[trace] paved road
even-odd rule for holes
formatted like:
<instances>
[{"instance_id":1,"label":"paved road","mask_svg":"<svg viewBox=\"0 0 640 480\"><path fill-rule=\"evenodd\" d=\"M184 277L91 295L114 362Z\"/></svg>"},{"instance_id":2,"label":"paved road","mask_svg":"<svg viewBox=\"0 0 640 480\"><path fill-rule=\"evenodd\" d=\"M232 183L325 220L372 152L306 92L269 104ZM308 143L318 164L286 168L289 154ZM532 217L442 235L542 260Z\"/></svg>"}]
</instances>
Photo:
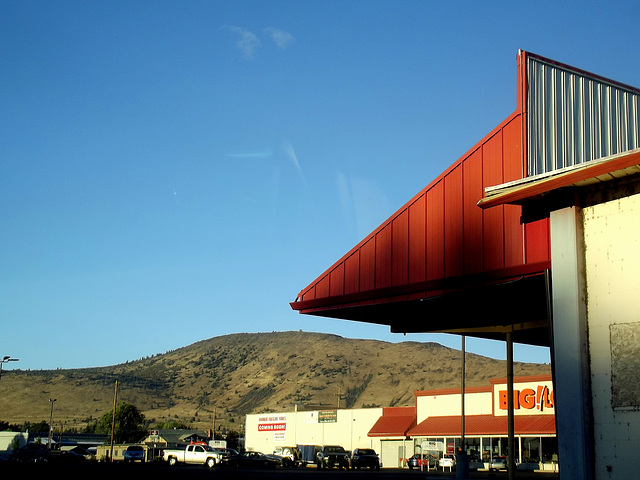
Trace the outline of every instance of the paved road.
<instances>
[{"instance_id":1,"label":"paved road","mask_svg":"<svg viewBox=\"0 0 640 480\"><path fill-rule=\"evenodd\" d=\"M297 469L250 470L226 468L209 469L199 466L182 466L170 467L164 463L150 464L109 464L89 462L84 464L16 464L3 461L0 465L0 478L43 478L91 480L103 479L118 480L267 480L340 480L348 478L352 480L419 480L434 479L438 480L455 479L455 473L444 472L421 472L417 470L385 469L378 471L342 471L336 470L320 471L312 467ZM525 479L558 480L558 474L525 472L517 472L517 479ZM507 479L507 472L470 472L470 479Z\"/></svg>"}]
</instances>

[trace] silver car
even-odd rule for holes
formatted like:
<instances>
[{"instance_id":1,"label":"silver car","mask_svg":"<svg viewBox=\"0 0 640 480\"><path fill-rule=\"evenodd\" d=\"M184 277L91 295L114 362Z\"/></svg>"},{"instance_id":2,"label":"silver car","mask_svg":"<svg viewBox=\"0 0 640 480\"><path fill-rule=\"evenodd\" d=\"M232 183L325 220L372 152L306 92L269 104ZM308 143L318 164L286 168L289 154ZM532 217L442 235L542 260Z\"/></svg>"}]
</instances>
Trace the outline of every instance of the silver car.
<instances>
[{"instance_id":1,"label":"silver car","mask_svg":"<svg viewBox=\"0 0 640 480\"><path fill-rule=\"evenodd\" d=\"M507 470L507 461L505 457L493 457L489 468L490 471L499 470Z\"/></svg>"},{"instance_id":2,"label":"silver car","mask_svg":"<svg viewBox=\"0 0 640 480\"><path fill-rule=\"evenodd\" d=\"M452 455L446 454L448 455L445 455L441 458L440 459L438 463L439 467L443 469L446 468L450 468L450 469L454 468L456 463L455 461L455 457Z\"/></svg>"}]
</instances>

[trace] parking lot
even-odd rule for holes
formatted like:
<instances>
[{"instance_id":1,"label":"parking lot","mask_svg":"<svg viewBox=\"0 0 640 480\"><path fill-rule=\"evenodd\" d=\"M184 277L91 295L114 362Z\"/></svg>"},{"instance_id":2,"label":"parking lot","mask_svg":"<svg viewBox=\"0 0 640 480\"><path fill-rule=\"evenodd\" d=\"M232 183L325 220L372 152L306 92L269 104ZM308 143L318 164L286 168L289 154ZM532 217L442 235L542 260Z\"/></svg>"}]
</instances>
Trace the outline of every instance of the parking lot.
<instances>
[{"instance_id":1,"label":"parking lot","mask_svg":"<svg viewBox=\"0 0 640 480\"><path fill-rule=\"evenodd\" d=\"M455 472L422 472L418 470L398 469L383 469L379 471L362 471L318 470L314 467L291 469L252 470L229 468L218 468L210 469L200 466L180 466L170 467L165 463L131 464L116 463L111 464L92 462L76 464L42 464L1 462L0 473L3 478L46 478L56 478L59 474L61 478L88 479L108 478L114 480L166 480L187 479L191 480L208 479L256 479L265 480L286 479L291 480L302 479L306 480L352 478L384 480L398 479L455 478ZM559 475L551 473L517 472L517 479L532 479L557 480ZM470 472L469 479L507 478L507 472Z\"/></svg>"}]
</instances>

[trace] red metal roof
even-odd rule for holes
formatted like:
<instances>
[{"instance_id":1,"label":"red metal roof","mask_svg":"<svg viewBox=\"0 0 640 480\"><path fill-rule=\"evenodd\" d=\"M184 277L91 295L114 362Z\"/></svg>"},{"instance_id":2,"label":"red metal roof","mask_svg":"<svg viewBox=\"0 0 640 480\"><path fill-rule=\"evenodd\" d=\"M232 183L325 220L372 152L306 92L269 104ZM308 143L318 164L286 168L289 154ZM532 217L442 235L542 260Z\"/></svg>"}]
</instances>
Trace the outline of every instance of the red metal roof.
<instances>
[{"instance_id":1,"label":"red metal roof","mask_svg":"<svg viewBox=\"0 0 640 480\"><path fill-rule=\"evenodd\" d=\"M461 436L461 416L447 416L445 417L429 417L407 432L408 437ZM476 415L465 417L465 435L508 435L508 416ZM555 415L517 415L514 419L514 430L516 435L556 435Z\"/></svg>"},{"instance_id":2,"label":"red metal roof","mask_svg":"<svg viewBox=\"0 0 640 480\"><path fill-rule=\"evenodd\" d=\"M408 430L416 425L416 407L393 407L391 408L384 408L382 416L375 423L368 433L369 437L405 437Z\"/></svg>"},{"instance_id":3,"label":"red metal roof","mask_svg":"<svg viewBox=\"0 0 640 480\"><path fill-rule=\"evenodd\" d=\"M392 331L403 332L452 331L483 336L481 330L513 323L513 307L524 304L536 305L538 310L524 313L530 318L519 317L518 322L547 322L545 279L525 281L518 287L487 289L487 286L504 284L542 274L550 268L549 226L547 218L521 224L521 206L501 205L486 211L477 207L486 187L521 179L525 173L523 91L524 55L518 55L519 92L516 110L459 159L370 234L300 292L290 307L302 313L390 325ZM462 292L467 303L481 302L492 307L484 318L473 314L477 309L446 316L457 320L472 316L475 322L463 326L441 321L452 305L459 308L460 300L454 294ZM519 340L529 344L536 335L528 335ZM538 339L545 345L548 340L546 330ZM514 305L506 305L503 299L512 299ZM470 289L477 291L476 300L469 293Z\"/></svg>"}]
</instances>

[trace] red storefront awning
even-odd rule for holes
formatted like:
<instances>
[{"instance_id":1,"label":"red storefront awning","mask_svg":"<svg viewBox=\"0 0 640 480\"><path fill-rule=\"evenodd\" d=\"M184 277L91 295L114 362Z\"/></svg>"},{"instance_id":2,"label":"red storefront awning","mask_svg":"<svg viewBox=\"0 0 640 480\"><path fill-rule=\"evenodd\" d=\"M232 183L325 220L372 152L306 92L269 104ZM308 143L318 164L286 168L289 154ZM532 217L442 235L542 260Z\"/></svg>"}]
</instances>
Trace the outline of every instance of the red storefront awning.
<instances>
[{"instance_id":1,"label":"red storefront awning","mask_svg":"<svg viewBox=\"0 0 640 480\"><path fill-rule=\"evenodd\" d=\"M416 425L416 411L415 407L393 407L391 408L384 408L382 416L375 423L368 433L368 437L406 437L406 432Z\"/></svg>"},{"instance_id":2,"label":"red storefront awning","mask_svg":"<svg viewBox=\"0 0 640 480\"><path fill-rule=\"evenodd\" d=\"M445 417L429 417L407 432L407 437L461 436L461 416L447 416ZM465 436L472 436L508 436L508 416L478 415L473 416L465 416ZM516 435L536 436L541 435L556 435L555 415L518 415L514 417L515 427L514 431Z\"/></svg>"}]
</instances>

